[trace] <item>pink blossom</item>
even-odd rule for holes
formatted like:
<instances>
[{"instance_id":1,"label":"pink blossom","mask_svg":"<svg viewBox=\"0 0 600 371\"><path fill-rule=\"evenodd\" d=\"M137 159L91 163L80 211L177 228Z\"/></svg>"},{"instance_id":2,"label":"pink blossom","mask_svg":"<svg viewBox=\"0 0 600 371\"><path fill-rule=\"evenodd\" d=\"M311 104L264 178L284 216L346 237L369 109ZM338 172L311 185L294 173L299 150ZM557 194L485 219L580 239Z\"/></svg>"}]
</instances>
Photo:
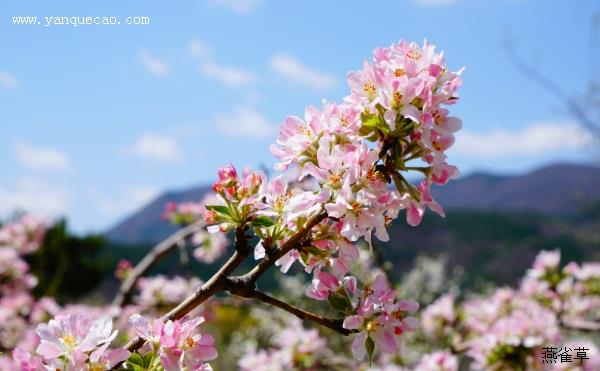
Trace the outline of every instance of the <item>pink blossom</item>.
<instances>
[{"instance_id":1,"label":"pink blossom","mask_svg":"<svg viewBox=\"0 0 600 371\"><path fill-rule=\"evenodd\" d=\"M219 258L225 253L229 242L224 233L219 232L213 233L208 233L202 230L192 235L192 243L196 246L193 252L193 255L198 261L210 264Z\"/></svg>"},{"instance_id":2,"label":"pink blossom","mask_svg":"<svg viewBox=\"0 0 600 371\"><path fill-rule=\"evenodd\" d=\"M450 294L445 294L439 298L425 309L422 314L422 327L428 336L433 336L446 335L451 331L447 328L451 327L456 319L456 312L454 308L454 296Z\"/></svg>"},{"instance_id":3,"label":"pink blossom","mask_svg":"<svg viewBox=\"0 0 600 371\"><path fill-rule=\"evenodd\" d=\"M13 247L21 254L28 254L38 249L43 241L45 235L49 225L45 220L32 214L25 214L17 220L0 227L0 246L4 245Z\"/></svg>"},{"instance_id":4,"label":"pink blossom","mask_svg":"<svg viewBox=\"0 0 600 371\"><path fill-rule=\"evenodd\" d=\"M172 278L167 278L164 274L151 277L143 277L138 280L139 294L134 299L137 304L145 308L150 308L174 305L180 302L188 296L197 287L202 283L196 278L187 280L180 276L176 276Z\"/></svg>"},{"instance_id":5,"label":"pink blossom","mask_svg":"<svg viewBox=\"0 0 600 371\"><path fill-rule=\"evenodd\" d=\"M232 183L237 182L238 178L237 172L234 166L230 164L222 167L218 167L217 171L218 181L222 186L226 186Z\"/></svg>"},{"instance_id":6,"label":"pink blossom","mask_svg":"<svg viewBox=\"0 0 600 371\"><path fill-rule=\"evenodd\" d=\"M362 294L361 301L356 314L348 316L344 319L343 328L359 331L352 342L352 351L355 358L359 360L363 359L365 354L365 341L369 336L383 353L396 353L399 349L398 337L404 333L415 330L417 326L417 319L406 314L418 310L418 303L408 300L395 301L396 292L389 288L385 279L382 275L378 275L373 285L364 289Z\"/></svg>"},{"instance_id":7,"label":"pink blossom","mask_svg":"<svg viewBox=\"0 0 600 371\"><path fill-rule=\"evenodd\" d=\"M458 371L458 361L457 357L448 352L440 351L432 353L423 355L418 363L413 370L417 371Z\"/></svg>"},{"instance_id":8,"label":"pink blossom","mask_svg":"<svg viewBox=\"0 0 600 371\"><path fill-rule=\"evenodd\" d=\"M555 250L553 251L541 251L536 257L532 269L528 270L528 275L536 277L541 277L549 271L558 271L560 263L560 250Z\"/></svg>"},{"instance_id":9,"label":"pink blossom","mask_svg":"<svg viewBox=\"0 0 600 371\"><path fill-rule=\"evenodd\" d=\"M307 290L306 294L310 297L319 300L326 300L328 297L330 292L338 290L340 288L341 284L340 280L334 275L330 273L322 271L318 268L314 273L313 277L312 284Z\"/></svg>"},{"instance_id":10,"label":"pink blossom","mask_svg":"<svg viewBox=\"0 0 600 371\"><path fill-rule=\"evenodd\" d=\"M183 202L181 203L169 202L165 204L165 208L161 216L174 224L180 224L184 225L191 224L201 219L206 210L203 203L199 202Z\"/></svg>"},{"instance_id":11,"label":"pink blossom","mask_svg":"<svg viewBox=\"0 0 600 371\"><path fill-rule=\"evenodd\" d=\"M168 371L174 371L184 369L198 370L209 369L205 362L217 358L217 351L214 345L214 341L211 335L197 333L196 328L204 321L204 317L196 317L192 319L186 319L164 322L160 319L156 319L151 321L137 314L130 317L130 321L134 327L137 335L155 345L159 347L159 357L164 368Z\"/></svg>"},{"instance_id":12,"label":"pink blossom","mask_svg":"<svg viewBox=\"0 0 600 371\"><path fill-rule=\"evenodd\" d=\"M15 364L15 371L17 368L22 371L41 371L45 369L42 360L39 356L32 355L28 352L20 348L16 348L12 354Z\"/></svg>"},{"instance_id":13,"label":"pink blossom","mask_svg":"<svg viewBox=\"0 0 600 371\"><path fill-rule=\"evenodd\" d=\"M40 339L40 343L36 350L37 354L43 358L44 362L54 367L58 367L66 362L68 369L81 369L88 359L90 353L90 361L96 363L118 359L117 362L124 359L127 355L122 351L115 351L114 357L107 355L102 358L110 343L117 336L117 331L112 331L112 320L106 316L101 317L96 320L92 320L88 317L73 314L69 315L59 315L47 323L43 323L37 326L36 332Z\"/></svg>"}]
</instances>

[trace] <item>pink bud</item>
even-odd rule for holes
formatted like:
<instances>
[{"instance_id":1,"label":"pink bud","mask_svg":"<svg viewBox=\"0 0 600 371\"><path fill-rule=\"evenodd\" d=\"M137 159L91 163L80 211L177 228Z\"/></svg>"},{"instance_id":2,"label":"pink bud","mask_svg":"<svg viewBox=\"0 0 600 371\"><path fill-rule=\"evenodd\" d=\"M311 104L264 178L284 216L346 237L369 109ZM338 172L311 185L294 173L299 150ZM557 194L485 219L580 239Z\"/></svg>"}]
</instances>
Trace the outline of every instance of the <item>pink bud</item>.
<instances>
[{"instance_id":1,"label":"pink bud","mask_svg":"<svg viewBox=\"0 0 600 371\"><path fill-rule=\"evenodd\" d=\"M222 184L226 184L237 180L237 172L234 166L232 165L228 165L223 167L218 167L217 173L218 177L218 182Z\"/></svg>"}]
</instances>

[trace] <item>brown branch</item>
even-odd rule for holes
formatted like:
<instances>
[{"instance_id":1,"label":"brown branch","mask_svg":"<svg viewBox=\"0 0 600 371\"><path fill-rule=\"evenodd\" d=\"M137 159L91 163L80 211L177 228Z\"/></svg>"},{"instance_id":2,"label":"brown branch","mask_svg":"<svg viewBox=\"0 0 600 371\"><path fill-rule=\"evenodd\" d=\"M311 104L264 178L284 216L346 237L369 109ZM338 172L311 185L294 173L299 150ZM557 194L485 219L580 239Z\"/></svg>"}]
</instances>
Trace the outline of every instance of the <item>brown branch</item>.
<instances>
[{"instance_id":1,"label":"brown branch","mask_svg":"<svg viewBox=\"0 0 600 371\"><path fill-rule=\"evenodd\" d=\"M561 320L559 325L567 329L575 330L585 332L592 332L596 333L600 332L600 322L586 321L567 321Z\"/></svg>"},{"instance_id":2,"label":"brown branch","mask_svg":"<svg viewBox=\"0 0 600 371\"><path fill-rule=\"evenodd\" d=\"M294 248L298 248L311 230L323 220L327 217L327 213L322 208L321 211L309 218L303 228L302 228L291 237L283 244L281 246L265 256L254 268L242 276L236 277L236 279L241 281L255 283L257 279L273 265L278 260Z\"/></svg>"},{"instance_id":3,"label":"brown branch","mask_svg":"<svg viewBox=\"0 0 600 371\"><path fill-rule=\"evenodd\" d=\"M253 299L279 308L288 312L303 320L311 321L320 325L326 327L346 336L358 331L356 330L351 330L343 328L343 321L340 319L333 319L324 317L320 315L294 306L255 289L253 284L251 285L240 283L240 281L235 279L228 279L225 283L225 289L237 296Z\"/></svg>"},{"instance_id":4,"label":"brown branch","mask_svg":"<svg viewBox=\"0 0 600 371\"><path fill-rule=\"evenodd\" d=\"M222 285L224 281L243 261L250 253L250 249L248 243L248 238L245 234L245 228L237 228L235 234L235 251L227 261L210 279L197 289L195 293L191 295L161 318L165 321L180 319L202 303L222 289ZM128 350L133 352L144 345L145 340L139 337L135 337L125 346ZM120 364L113 366L113 370L118 369Z\"/></svg>"},{"instance_id":5,"label":"brown branch","mask_svg":"<svg viewBox=\"0 0 600 371\"><path fill-rule=\"evenodd\" d=\"M127 304L131 298L131 294L139 278L176 247L177 247L180 241L185 241L186 238L200 229L202 224L198 222L180 229L163 241L151 249L151 251L137 264L124 281L112 302L112 306L123 306Z\"/></svg>"},{"instance_id":6,"label":"brown branch","mask_svg":"<svg viewBox=\"0 0 600 371\"><path fill-rule=\"evenodd\" d=\"M180 319L201 304L218 292L224 290L224 284L230 279L241 283L241 287L248 287L249 284L253 285L262 274L281 257L294 248L297 248L313 227L323 220L326 216L325 212L322 210L307 221L304 227L302 228L291 237L279 248L259 262L252 270L242 276L233 277L229 277L235 270L252 251L248 243L248 237L245 233L246 229L238 228L235 234L235 250L233 254L225 264L206 282L200 287L195 292L174 308L162 318L164 321ZM135 351L144 345L145 341L137 336L129 342L125 347L130 351ZM116 369L121 365L117 365L112 369Z\"/></svg>"}]
</instances>

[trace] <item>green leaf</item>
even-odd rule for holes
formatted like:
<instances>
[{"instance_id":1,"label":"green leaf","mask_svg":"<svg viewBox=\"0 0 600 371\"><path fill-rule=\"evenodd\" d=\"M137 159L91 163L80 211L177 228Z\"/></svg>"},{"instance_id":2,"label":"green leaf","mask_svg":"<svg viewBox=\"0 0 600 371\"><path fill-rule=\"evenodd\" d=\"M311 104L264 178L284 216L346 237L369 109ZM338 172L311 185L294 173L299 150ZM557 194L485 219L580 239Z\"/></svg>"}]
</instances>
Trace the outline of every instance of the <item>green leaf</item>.
<instances>
[{"instance_id":1,"label":"green leaf","mask_svg":"<svg viewBox=\"0 0 600 371\"><path fill-rule=\"evenodd\" d=\"M405 192L406 192L406 186L403 177L399 174L394 172L394 173L391 174L395 185L398 191L402 194Z\"/></svg>"},{"instance_id":2,"label":"green leaf","mask_svg":"<svg viewBox=\"0 0 600 371\"><path fill-rule=\"evenodd\" d=\"M365 348L367 352L369 359L370 367L372 363L372 358L375 347L375 344L371 337L370 336L366 338L365 343Z\"/></svg>"},{"instance_id":3,"label":"green leaf","mask_svg":"<svg viewBox=\"0 0 600 371\"><path fill-rule=\"evenodd\" d=\"M371 118L376 116L365 109L360 115L361 120L363 123Z\"/></svg>"},{"instance_id":4,"label":"green leaf","mask_svg":"<svg viewBox=\"0 0 600 371\"><path fill-rule=\"evenodd\" d=\"M147 370L144 359L139 353L133 352L135 353L132 353L127 361L128 366L131 367L132 370L137 371L142 371ZM151 355L152 355L152 352L147 353Z\"/></svg>"},{"instance_id":5,"label":"green leaf","mask_svg":"<svg viewBox=\"0 0 600 371\"><path fill-rule=\"evenodd\" d=\"M340 312L345 313L350 309L351 309L351 304L347 298L343 296L330 292L330 293L327 300L328 300L329 305L334 309Z\"/></svg>"},{"instance_id":6,"label":"green leaf","mask_svg":"<svg viewBox=\"0 0 600 371\"><path fill-rule=\"evenodd\" d=\"M144 360L144 367L149 369L155 357L156 356L154 352L149 352L145 354L143 358Z\"/></svg>"},{"instance_id":7,"label":"green leaf","mask_svg":"<svg viewBox=\"0 0 600 371\"><path fill-rule=\"evenodd\" d=\"M255 227L259 227L264 228L273 226L275 223L271 218L263 215L258 215L260 216L256 216L251 222L251 225Z\"/></svg>"},{"instance_id":8,"label":"green leaf","mask_svg":"<svg viewBox=\"0 0 600 371\"><path fill-rule=\"evenodd\" d=\"M302 248L304 249L303 250L311 254L319 257L324 258L328 257L329 254L326 252L316 247L312 246L306 246Z\"/></svg>"},{"instance_id":9,"label":"green leaf","mask_svg":"<svg viewBox=\"0 0 600 371\"><path fill-rule=\"evenodd\" d=\"M207 205L205 206L207 210L211 210L224 215L230 216L230 211L228 207L223 205Z\"/></svg>"},{"instance_id":10,"label":"green leaf","mask_svg":"<svg viewBox=\"0 0 600 371\"><path fill-rule=\"evenodd\" d=\"M371 116L363 122L363 126L369 128L373 129L378 127L380 123L380 118L377 116Z\"/></svg>"},{"instance_id":11,"label":"green leaf","mask_svg":"<svg viewBox=\"0 0 600 371\"><path fill-rule=\"evenodd\" d=\"M300 252L300 258L301 258L303 263L307 266L309 266L310 260L310 255L308 253L304 252Z\"/></svg>"},{"instance_id":12,"label":"green leaf","mask_svg":"<svg viewBox=\"0 0 600 371\"><path fill-rule=\"evenodd\" d=\"M394 166L396 170L404 170L406 165L404 159L401 157L397 157L394 162Z\"/></svg>"}]
</instances>

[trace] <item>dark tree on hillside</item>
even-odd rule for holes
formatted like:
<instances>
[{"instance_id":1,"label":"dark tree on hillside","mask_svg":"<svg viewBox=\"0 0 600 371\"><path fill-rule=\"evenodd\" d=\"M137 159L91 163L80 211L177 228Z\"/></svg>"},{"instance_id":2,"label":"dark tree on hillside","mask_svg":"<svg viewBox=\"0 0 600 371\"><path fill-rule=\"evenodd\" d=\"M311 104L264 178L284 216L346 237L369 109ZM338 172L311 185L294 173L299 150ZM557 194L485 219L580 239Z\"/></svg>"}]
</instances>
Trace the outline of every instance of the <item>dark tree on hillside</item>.
<instances>
[{"instance_id":1,"label":"dark tree on hillside","mask_svg":"<svg viewBox=\"0 0 600 371\"><path fill-rule=\"evenodd\" d=\"M47 232L44 242L38 251L27 257L32 272L38 279L38 283L34 290L35 296L52 296L63 302L78 298L90 293L106 275L109 268L109 263L104 254L105 240L101 235L90 235L81 237L72 235L68 231L65 219L59 221Z\"/></svg>"}]
</instances>

